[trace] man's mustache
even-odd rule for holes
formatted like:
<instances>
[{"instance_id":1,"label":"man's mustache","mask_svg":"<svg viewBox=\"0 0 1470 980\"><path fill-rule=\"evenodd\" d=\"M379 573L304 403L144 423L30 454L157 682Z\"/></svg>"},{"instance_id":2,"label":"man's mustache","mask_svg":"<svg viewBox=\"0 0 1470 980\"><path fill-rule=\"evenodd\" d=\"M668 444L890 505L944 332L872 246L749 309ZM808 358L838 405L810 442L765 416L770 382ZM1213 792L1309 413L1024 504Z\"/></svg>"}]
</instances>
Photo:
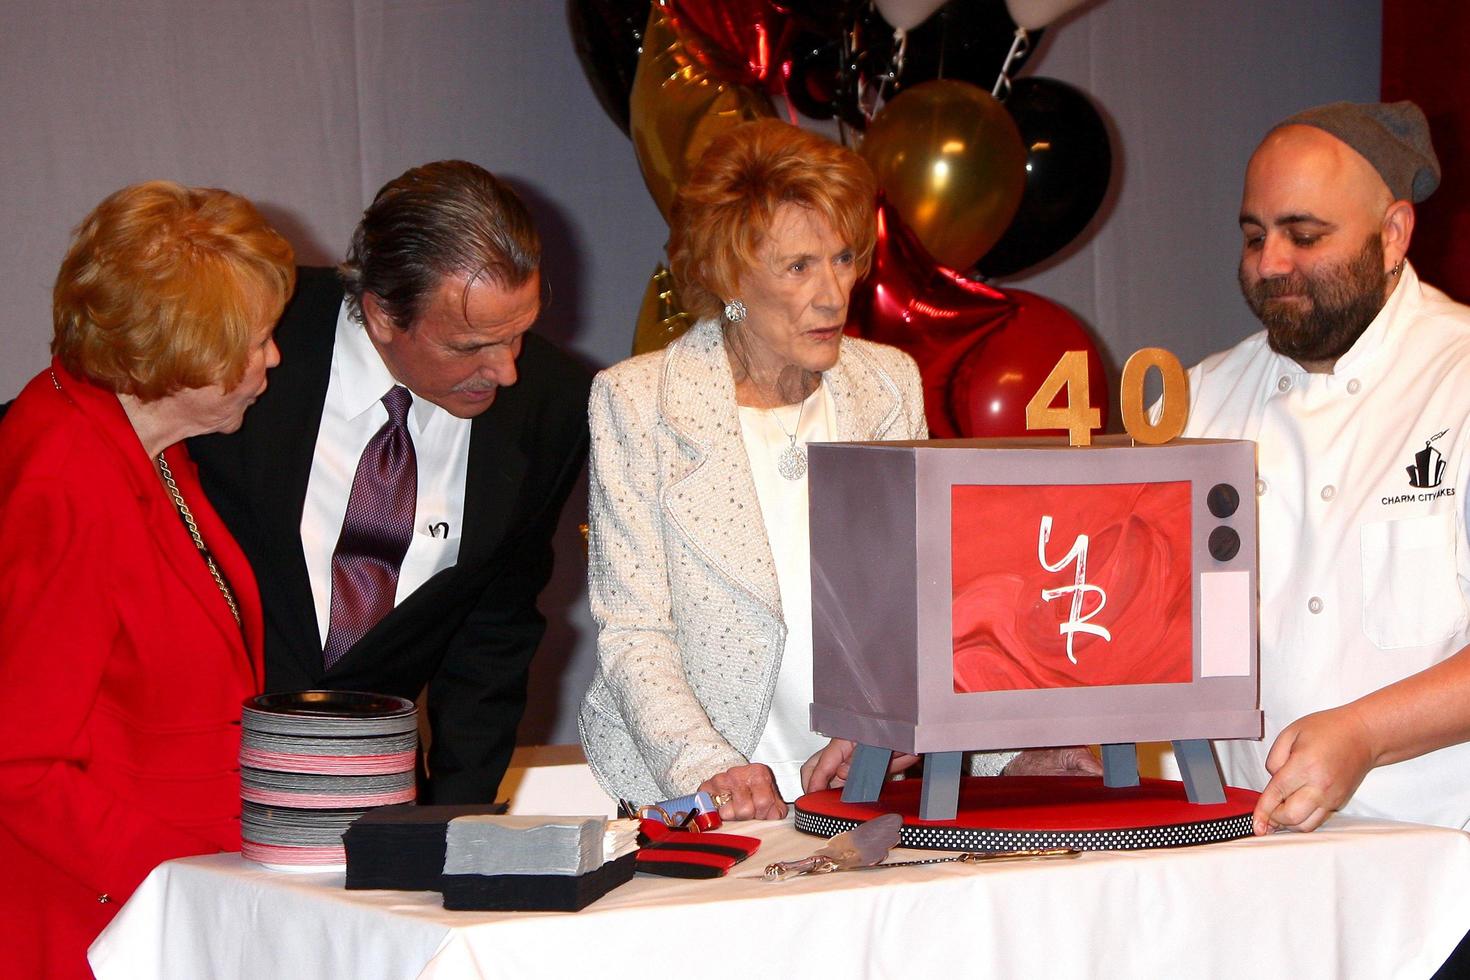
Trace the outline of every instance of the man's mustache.
<instances>
[{"instance_id":1,"label":"man's mustache","mask_svg":"<svg viewBox=\"0 0 1470 980\"><path fill-rule=\"evenodd\" d=\"M1291 276L1260 280L1254 287L1254 294L1261 299L1269 299L1292 295L1302 295L1308 292L1307 283L1302 276Z\"/></svg>"}]
</instances>

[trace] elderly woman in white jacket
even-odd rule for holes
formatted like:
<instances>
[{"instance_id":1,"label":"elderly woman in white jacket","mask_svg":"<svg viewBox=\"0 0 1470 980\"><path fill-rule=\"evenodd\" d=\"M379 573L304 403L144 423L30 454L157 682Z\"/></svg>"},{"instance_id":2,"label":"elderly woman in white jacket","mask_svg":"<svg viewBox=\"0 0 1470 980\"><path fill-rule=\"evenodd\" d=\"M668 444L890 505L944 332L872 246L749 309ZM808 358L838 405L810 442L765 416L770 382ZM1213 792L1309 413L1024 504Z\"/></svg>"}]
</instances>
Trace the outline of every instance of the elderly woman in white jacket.
<instances>
[{"instance_id":1,"label":"elderly woman in white jacket","mask_svg":"<svg viewBox=\"0 0 1470 980\"><path fill-rule=\"evenodd\" d=\"M580 731L590 764L606 790L619 797L645 804L701 789L713 793L726 818L778 818L801 791L801 766L829 743L809 730L812 670L805 446L810 441L921 439L927 436L918 368L905 353L843 335L850 292L869 264L876 235L873 179L861 157L824 139L770 119L741 126L713 142L674 206L669 253L681 300L700 322L667 349L628 360L599 374L591 395L590 599L598 630L599 670L580 710Z\"/></svg>"}]
</instances>

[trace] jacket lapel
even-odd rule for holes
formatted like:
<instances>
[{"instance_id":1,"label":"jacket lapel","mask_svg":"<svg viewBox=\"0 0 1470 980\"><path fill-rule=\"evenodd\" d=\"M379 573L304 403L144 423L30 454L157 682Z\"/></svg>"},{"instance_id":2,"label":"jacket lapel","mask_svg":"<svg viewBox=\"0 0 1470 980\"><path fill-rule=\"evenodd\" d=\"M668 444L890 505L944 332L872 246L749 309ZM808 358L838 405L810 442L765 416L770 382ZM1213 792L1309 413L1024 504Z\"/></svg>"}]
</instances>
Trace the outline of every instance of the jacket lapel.
<instances>
[{"instance_id":1,"label":"jacket lapel","mask_svg":"<svg viewBox=\"0 0 1470 980\"><path fill-rule=\"evenodd\" d=\"M840 355L836 365L823 375L833 399L837 432L836 441L864 441L884 439L901 417L901 394L896 383L877 363L863 346L844 338Z\"/></svg>"},{"instance_id":2,"label":"jacket lapel","mask_svg":"<svg viewBox=\"0 0 1470 980\"><path fill-rule=\"evenodd\" d=\"M782 616L776 572L741 431L733 383L717 320L703 321L668 348L660 381L659 406L661 417L689 452L686 471L673 477L661 494L664 510L694 547L725 577L758 600L779 620ZM844 339L838 363L822 376L833 398L837 441L881 440L901 418L901 397L896 383L861 345Z\"/></svg>"},{"instance_id":3,"label":"jacket lapel","mask_svg":"<svg viewBox=\"0 0 1470 980\"><path fill-rule=\"evenodd\" d=\"M733 383L717 321L705 320L669 348L660 382L659 407L661 417L689 453L685 472L675 475L662 491L662 507L686 538L718 572L763 604L779 620L782 616L776 572L740 428Z\"/></svg>"},{"instance_id":4,"label":"jacket lapel","mask_svg":"<svg viewBox=\"0 0 1470 980\"><path fill-rule=\"evenodd\" d=\"M522 401L512 386L503 390L493 405L473 420L466 469L465 508L461 545L456 567L475 568L480 566L506 534L529 464L516 436L525 426Z\"/></svg>"},{"instance_id":5,"label":"jacket lapel","mask_svg":"<svg viewBox=\"0 0 1470 980\"><path fill-rule=\"evenodd\" d=\"M171 561L235 653L234 668L243 685L253 692L261 690L263 679L261 656L263 641L262 611L256 581L248 562L208 501L198 481L196 470L183 446L176 446L166 453L172 472L204 542L234 596L242 620L237 624L191 537L186 532L179 553L170 556ZM167 510L172 513L176 525L184 527L171 500ZM167 515L160 514L158 520L167 520Z\"/></svg>"},{"instance_id":6,"label":"jacket lapel","mask_svg":"<svg viewBox=\"0 0 1470 980\"><path fill-rule=\"evenodd\" d=\"M246 642L181 517L171 496L164 486L115 394L76 379L53 361L53 368L65 395L82 411L116 451L133 494L166 564L184 590L191 594L222 636L225 648L233 651L236 670L243 671L253 688L255 681L255 663L246 648ZM181 445L165 452L177 485L198 524L202 515L201 537L211 525L223 534L223 528L203 497L192 462ZM258 623L260 606L254 596L254 582L245 568L245 582Z\"/></svg>"},{"instance_id":7,"label":"jacket lapel","mask_svg":"<svg viewBox=\"0 0 1470 980\"><path fill-rule=\"evenodd\" d=\"M309 677L319 675L322 667L320 638L310 580L300 538L300 525L331 367L336 317L343 293L334 278L317 283L303 279L289 311L276 332L283 364L270 374L268 392L250 409L251 417L241 434L246 440L244 455L256 500L254 512L263 516L258 531L269 566L257 569L261 590L269 596L266 603L291 655L301 659Z\"/></svg>"}]
</instances>

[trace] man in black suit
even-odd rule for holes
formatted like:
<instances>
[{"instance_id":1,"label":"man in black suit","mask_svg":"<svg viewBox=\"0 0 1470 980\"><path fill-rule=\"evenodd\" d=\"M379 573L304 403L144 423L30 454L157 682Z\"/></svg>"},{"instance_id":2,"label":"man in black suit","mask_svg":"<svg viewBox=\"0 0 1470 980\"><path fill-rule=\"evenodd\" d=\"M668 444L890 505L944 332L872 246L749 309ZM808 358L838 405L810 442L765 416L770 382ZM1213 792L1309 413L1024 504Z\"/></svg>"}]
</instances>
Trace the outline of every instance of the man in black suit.
<instances>
[{"instance_id":1,"label":"man in black suit","mask_svg":"<svg viewBox=\"0 0 1470 980\"><path fill-rule=\"evenodd\" d=\"M448 160L415 168L386 185L367 209L340 269L304 269L274 337L283 359L239 433L190 441L207 493L253 563L265 607L266 690L330 689L371 691L415 699L427 685L431 743L421 800L444 803L492 801L509 760L525 701L529 662L545 628L535 603L552 570L551 538L564 502L586 460L588 372L551 344L528 332L541 309L540 242L523 204L507 186L474 164ZM391 428L409 440L403 505L401 543L375 612L350 622L345 574L349 537L377 534L386 522L361 502L384 494L376 485L360 493L377 446Z\"/></svg>"}]
</instances>

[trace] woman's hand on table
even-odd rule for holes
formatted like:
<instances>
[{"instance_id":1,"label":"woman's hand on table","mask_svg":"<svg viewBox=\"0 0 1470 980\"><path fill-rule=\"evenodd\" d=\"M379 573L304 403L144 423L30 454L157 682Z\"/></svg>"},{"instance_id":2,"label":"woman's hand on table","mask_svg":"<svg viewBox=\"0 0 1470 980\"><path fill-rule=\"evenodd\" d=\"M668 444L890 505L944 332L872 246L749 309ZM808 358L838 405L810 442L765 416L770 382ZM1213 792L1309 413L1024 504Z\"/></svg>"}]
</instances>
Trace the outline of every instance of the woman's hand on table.
<instances>
[{"instance_id":1,"label":"woman's hand on table","mask_svg":"<svg viewBox=\"0 0 1470 980\"><path fill-rule=\"evenodd\" d=\"M1073 776L1077 775L1098 776L1103 774L1102 764L1087 746L1069 746L1054 748L1025 750L1012 759L1003 770L1002 775L1011 776Z\"/></svg>"},{"instance_id":2,"label":"woman's hand on table","mask_svg":"<svg viewBox=\"0 0 1470 980\"><path fill-rule=\"evenodd\" d=\"M707 792L715 802L723 820L773 820L785 818L787 808L777 789L772 771L764 764L746 764L730 768L707 779L698 787L699 791Z\"/></svg>"},{"instance_id":3,"label":"woman's hand on table","mask_svg":"<svg viewBox=\"0 0 1470 980\"><path fill-rule=\"evenodd\" d=\"M801 773L802 788L806 792L814 792L843 786L850 773L851 758L855 748L855 743L845 739L832 739L829 744L813 756L802 766ZM919 761L919 756L894 752L888 766L889 776L904 771Z\"/></svg>"}]
</instances>

